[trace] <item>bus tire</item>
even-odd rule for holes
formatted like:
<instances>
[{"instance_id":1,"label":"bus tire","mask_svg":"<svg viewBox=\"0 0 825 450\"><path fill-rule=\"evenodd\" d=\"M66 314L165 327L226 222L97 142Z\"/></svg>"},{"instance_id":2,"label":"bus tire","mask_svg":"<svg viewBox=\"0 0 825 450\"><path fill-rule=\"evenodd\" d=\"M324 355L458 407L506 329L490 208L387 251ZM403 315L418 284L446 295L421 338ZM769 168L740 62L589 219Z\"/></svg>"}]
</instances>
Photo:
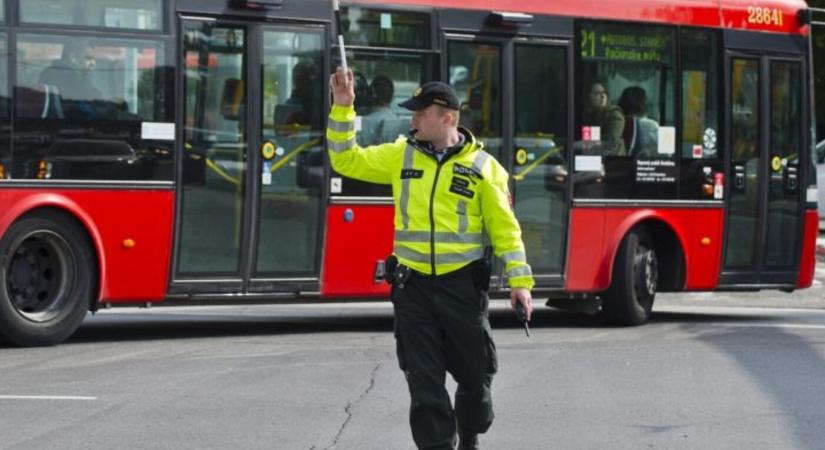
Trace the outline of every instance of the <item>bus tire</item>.
<instances>
[{"instance_id":1,"label":"bus tire","mask_svg":"<svg viewBox=\"0 0 825 450\"><path fill-rule=\"evenodd\" d=\"M62 342L77 330L90 307L92 298L96 263L90 240L84 229L75 221L59 213L44 211L25 216L13 223L0 242L0 335L7 343L17 346L41 346L52 345Z\"/></svg>"},{"instance_id":2,"label":"bus tire","mask_svg":"<svg viewBox=\"0 0 825 450\"><path fill-rule=\"evenodd\" d=\"M604 317L608 322L616 325L633 326L640 325L646 322L650 317L658 283L658 261L654 247L648 235L642 231L632 230L624 238L617 253L613 269L612 283L604 295L602 306L602 312Z\"/></svg>"}]
</instances>

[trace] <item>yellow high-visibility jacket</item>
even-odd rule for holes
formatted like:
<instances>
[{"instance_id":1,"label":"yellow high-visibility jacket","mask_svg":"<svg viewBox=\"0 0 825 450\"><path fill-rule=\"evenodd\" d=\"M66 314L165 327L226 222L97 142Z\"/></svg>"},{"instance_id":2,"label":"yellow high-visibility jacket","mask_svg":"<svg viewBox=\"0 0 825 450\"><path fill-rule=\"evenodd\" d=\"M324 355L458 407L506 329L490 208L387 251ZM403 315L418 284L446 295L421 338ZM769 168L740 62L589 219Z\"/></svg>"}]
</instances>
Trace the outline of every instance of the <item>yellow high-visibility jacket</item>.
<instances>
[{"instance_id":1,"label":"yellow high-visibility jacket","mask_svg":"<svg viewBox=\"0 0 825 450\"><path fill-rule=\"evenodd\" d=\"M521 287L531 289L534 283L530 267L527 263L520 227L511 208L507 171L485 151L468 130L460 129L467 139L460 151L447 154L440 163L435 156L402 138L390 143L362 148L356 143L355 108L333 104L326 133L331 166L340 174L363 181L392 185L395 208L395 234L394 253L400 262L421 273L442 275L459 269L483 257L483 233L487 233L495 255L505 262L505 271L510 288Z\"/></svg>"}]
</instances>

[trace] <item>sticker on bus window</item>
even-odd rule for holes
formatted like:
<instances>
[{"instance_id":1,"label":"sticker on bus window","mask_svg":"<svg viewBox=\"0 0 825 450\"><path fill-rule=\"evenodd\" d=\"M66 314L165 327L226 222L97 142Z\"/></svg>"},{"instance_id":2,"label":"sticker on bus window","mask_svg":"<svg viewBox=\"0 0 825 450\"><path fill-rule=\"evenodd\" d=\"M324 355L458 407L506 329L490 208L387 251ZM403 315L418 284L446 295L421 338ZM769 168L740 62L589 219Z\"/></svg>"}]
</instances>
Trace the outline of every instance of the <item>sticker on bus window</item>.
<instances>
[{"instance_id":1,"label":"sticker on bus window","mask_svg":"<svg viewBox=\"0 0 825 450\"><path fill-rule=\"evenodd\" d=\"M719 200L723 199L724 187L723 185L719 184L718 184L714 186L714 199Z\"/></svg>"},{"instance_id":2,"label":"sticker on bus window","mask_svg":"<svg viewBox=\"0 0 825 450\"><path fill-rule=\"evenodd\" d=\"M582 126L582 141L601 141L600 130L600 126Z\"/></svg>"},{"instance_id":3,"label":"sticker on bus window","mask_svg":"<svg viewBox=\"0 0 825 450\"><path fill-rule=\"evenodd\" d=\"M269 161L265 161L262 166L262 185L272 185L272 163Z\"/></svg>"},{"instance_id":4,"label":"sticker on bus window","mask_svg":"<svg viewBox=\"0 0 825 450\"><path fill-rule=\"evenodd\" d=\"M383 29L391 29L392 27L392 18L391 14L387 13L381 13L380 16L380 28Z\"/></svg>"},{"instance_id":5,"label":"sticker on bus window","mask_svg":"<svg viewBox=\"0 0 825 450\"><path fill-rule=\"evenodd\" d=\"M703 154L703 149L702 145L693 145L692 150L692 154L693 158L698 158L696 159L702 158Z\"/></svg>"},{"instance_id":6,"label":"sticker on bus window","mask_svg":"<svg viewBox=\"0 0 825 450\"><path fill-rule=\"evenodd\" d=\"M175 123L149 122L142 122L141 131L141 138L144 140L160 140L175 141Z\"/></svg>"},{"instance_id":7,"label":"sticker on bus window","mask_svg":"<svg viewBox=\"0 0 825 450\"><path fill-rule=\"evenodd\" d=\"M675 152L675 127L665 126L660 126L658 130L658 154L673 155Z\"/></svg>"},{"instance_id":8,"label":"sticker on bus window","mask_svg":"<svg viewBox=\"0 0 825 450\"><path fill-rule=\"evenodd\" d=\"M338 177L332 177L330 180L330 193L335 194L340 194L342 191L342 178Z\"/></svg>"},{"instance_id":9,"label":"sticker on bus window","mask_svg":"<svg viewBox=\"0 0 825 450\"><path fill-rule=\"evenodd\" d=\"M577 155L575 158L575 171L602 171L602 160L601 156L597 156Z\"/></svg>"},{"instance_id":10,"label":"sticker on bus window","mask_svg":"<svg viewBox=\"0 0 825 450\"><path fill-rule=\"evenodd\" d=\"M708 128L704 131L703 138L703 143L704 147L711 151L716 148L717 140L717 136L716 131L712 128Z\"/></svg>"}]
</instances>

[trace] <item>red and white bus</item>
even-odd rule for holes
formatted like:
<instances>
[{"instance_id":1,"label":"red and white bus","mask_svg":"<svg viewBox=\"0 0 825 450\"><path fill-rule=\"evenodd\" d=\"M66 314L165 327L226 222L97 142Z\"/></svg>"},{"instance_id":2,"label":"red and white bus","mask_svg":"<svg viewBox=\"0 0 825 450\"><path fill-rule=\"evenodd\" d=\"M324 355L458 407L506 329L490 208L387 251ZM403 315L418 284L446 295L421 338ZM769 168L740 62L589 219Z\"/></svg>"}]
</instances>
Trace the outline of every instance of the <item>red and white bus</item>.
<instances>
[{"instance_id":1,"label":"red and white bus","mask_svg":"<svg viewBox=\"0 0 825 450\"><path fill-rule=\"evenodd\" d=\"M381 280L383 261L393 246L390 188L344 178L328 169L324 138L329 102L328 75L338 63L329 0L0 0L0 286L0 336L17 345L56 344L74 332L87 312L103 306L159 302L283 300L312 297L322 301L387 297L389 287ZM801 0L391 0L357 0L341 5L349 63L356 73L359 138L363 146L405 134L410 114L396 106L422 82L439 78L454 85L462 101L462 120L511 173L513 200L537 283L536 298L600 301L605 316L620 324L640 324L648 318L656 292L776 289L790 291L812 285L817 227L815 170L813 165L808 10ZM494 272L492 293L502 293L506 284L500 270Z\"/></svg>"}]
</instances>

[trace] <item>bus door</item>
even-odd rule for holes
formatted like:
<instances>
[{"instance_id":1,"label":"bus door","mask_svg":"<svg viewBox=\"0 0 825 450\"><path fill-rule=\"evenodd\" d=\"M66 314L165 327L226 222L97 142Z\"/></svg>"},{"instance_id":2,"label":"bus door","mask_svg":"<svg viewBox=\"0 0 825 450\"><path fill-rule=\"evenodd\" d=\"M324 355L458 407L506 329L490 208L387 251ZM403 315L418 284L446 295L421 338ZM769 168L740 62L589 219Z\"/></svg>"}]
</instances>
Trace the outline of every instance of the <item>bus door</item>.
<instances>
[{"instance_id":1,"label":"bus door","mask_svg":"<svg viewBox=\"0 0 825 450\"><path fill-rule=\"evenodd\" d=\"M796 286L800 258L805 186L802 179L807 157L806 131L803 126L805 89L802 58L755 56L744 54L728 54L730 146L727 176L727 212L723 270L720 284L741 287L768 287L791 288Z\"/></svg>"},{"instance_id":2,"label":"bus door","mask_svg":"<svg viewBox=\"0 0 825 450\"><path fill-rule=\"evenodd\" d=\"M323 142L326 86L324 49L325 27L309 25L283 25L182 16L180 20L182 47L182 139L175 264L171 293L182 291L207 294L224 292L254 294L318 290L324 185Z\"/></svg>"},{"instance_id":3,"label":"bus door","mask_svg":"<svg viewBox=\"0 0 825 450\"><path fill-rule=\"evenodd\" d=\"M568 161L567 157L569 129L568 111L570 88L568 69L572 52L569 41L538 38L448 34L446 38L446 72L444 79L454 86L462 103L461 124L472 131L485 147L511 173L511 192L515 210L521 226L528 259L539 287L551 288L563 286L563 276L569 205Z\"/></svg>"}]
</instances>

